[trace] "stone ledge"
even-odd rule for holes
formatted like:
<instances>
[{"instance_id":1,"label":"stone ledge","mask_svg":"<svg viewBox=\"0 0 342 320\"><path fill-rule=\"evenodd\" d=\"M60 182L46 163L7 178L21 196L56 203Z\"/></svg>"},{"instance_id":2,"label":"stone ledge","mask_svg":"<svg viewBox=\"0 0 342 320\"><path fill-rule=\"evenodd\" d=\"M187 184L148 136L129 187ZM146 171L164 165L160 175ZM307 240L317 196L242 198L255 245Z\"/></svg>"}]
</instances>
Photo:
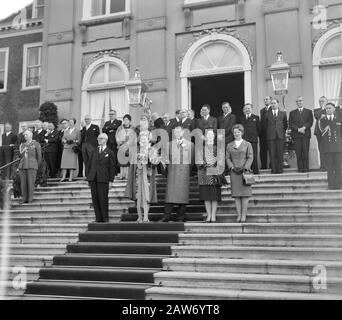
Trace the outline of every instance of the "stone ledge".
<instances>
[{"instance_id":1,"label":"stone ledge","mask_svg":"<svg viewBox=\"0 0 342 320\"><path fill-rule=\"evenodd\" d=\"M166 22L166 17L164 16L160 17L158 17L140 20L137 21L136 31L139 33L139 32L150 31L154 30L167 29Z\"/></svg>"},{"instance_id":2,"label":"stone ledge","mask_svg":"<svg viewBox=\"0 0 342 320\"><path fill-rule=\"evenodd\" d=\"M299 0L264 0L263 3L263 13L265 14L278 13L286 11L299 10Z\"/></svg>"}]
</instances>

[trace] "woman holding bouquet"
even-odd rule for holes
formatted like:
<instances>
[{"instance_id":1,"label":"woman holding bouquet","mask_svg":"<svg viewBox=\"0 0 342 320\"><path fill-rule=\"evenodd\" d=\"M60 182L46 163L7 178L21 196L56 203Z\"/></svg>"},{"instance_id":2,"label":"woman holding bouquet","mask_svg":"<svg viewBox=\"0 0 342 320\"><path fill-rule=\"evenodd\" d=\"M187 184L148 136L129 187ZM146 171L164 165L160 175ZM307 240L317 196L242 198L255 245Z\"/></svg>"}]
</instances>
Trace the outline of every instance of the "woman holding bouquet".
<instances>
[{"instance_id":1,"label":"woman holding bouquet","mask_svg":"<svg viewBox=\"0 0 342 320\"><path fill-rule=\"evenodd\" d=\"M81 134L79 130L75 127L76 123L76 118L69 119L69 128L65 130L62 140L63 146L64 146L63 151L61 163L62 177L61 182L64 182L66 179L67 171L70 170L69 182L73 182L74 173L78 167L78 158L77 147L80 142L81 138Z\"/></svg>"},{"instance_id":2,"label":"woman holding bouquet","mask_svg":"<svg viewBox=\"0 0 342 320\"><path fill-rule=\"evenodd\" d=\"M148 128L148 120L147 116L141 116L141 124L137 129L138 138L137 159L136 164L131 164L128 176L128 183L126 189L126 196L132 200L136 201L137 205L138 218L137 222L141 223L144 222L149 222L149 212L151 203L157 203L156 180L155 182L156 171L156 167L151 164L156 162L158 157L158 153L151 145L152 134Z\"/></svg>"}]
</instances>

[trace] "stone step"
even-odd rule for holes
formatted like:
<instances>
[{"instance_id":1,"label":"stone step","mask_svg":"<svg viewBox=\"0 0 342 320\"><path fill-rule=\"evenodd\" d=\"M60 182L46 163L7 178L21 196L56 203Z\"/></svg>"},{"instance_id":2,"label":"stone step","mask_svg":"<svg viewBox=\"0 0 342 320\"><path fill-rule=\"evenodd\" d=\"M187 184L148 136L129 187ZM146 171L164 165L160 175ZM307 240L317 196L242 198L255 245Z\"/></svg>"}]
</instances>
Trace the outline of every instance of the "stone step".
<instances>
[{"instance_id":1,"label":"stone step","mask_svg":"<svg viewBox=\"0 0 342 320\"><path fill-rule=\"evenodd\" d=\"M54 266L50 268L42 268L39 273L40 277L39 276L40 281L48 280L59 281L83 281L110 282L133 283L149 283L152 285L154 282L154 274L161 271L161 269L142 269L134 268L136 269L122 268L91 267L89 266L85 267L81 266L74 267L58 266Z\"/></svg>"},{"instance_id":2,"label":"stone step","mask_svg":"<svg viewBox=\"0 0 342 320\"><path fill-rule=\"evenodd\" d=\"M248 223L296 223L342 223L342 215L339 213L332 213L326 212L324 213L272 213L266 214L261 213L257 213L249 214L247 219ZM235 214L217 214L217 221L221 223L236 223L237 215Z\"/></svg>"},{"instance_id":3,"label":"stone step","mask_svg":"<svg viewBox=\"0 0 342 320\"><path fill-rule=\"evenodd\" d=\"M44 267L50 266L51 265L53 260L53 256L51 255L43 255L45 254L39 255L29 255L11 254L9 258L9 265L12 267L18 266L39 268Z\"/></svg>"},{"instance_id":4,"label":"stone step","mask_svg":"<svg viewBox=\"0 0 342 320\"><path fill-rule=\"evenodd\" d=\"M330 277L341 277L342 273L342 262L317 261L293 260L273 260L251 259L227 259L205 258L167 258L163 260L164 269L170 272L199 272L224 273L245 273L249 274L253 273L257 274L284 275L298 275L315 276L324 269Z\"/></svg>"},{"instance_id":5,"label":"stone step","mask_svg":"<svg viewBox=\"0 0 342 320\"><path fill-rule=\"evenodd\" d=\"M30 224L26 225L20 224L15 224L11 223L10 228L11 232L16 233L14 234L25 233L25 234L32 233L77 233L84 232L87 228L88 224ZM0 223L0 228L1 230L2 226Z\"/></svg>"},{"instance_id":6,"label":"stone step","mask_svg":"<svg viewBox=\"0 0 342 320\"><path fill-rule=\"evenodd\" d=\"M172 255L183 258L213 258L236 259L241 259L286 260L298 260L327 261L342 261L342 248L300 247L282 247L238 246L217 246L195 245L190 246L172 246Z\"/></svg>"},{"instance_id":7,"label":"stone step","mask_svg":"<svg viewBox=\"0 0 342 320\"><path fill-rule=\"evenodd\" d=\"M309 214L316 213L321 213L321 214L326 212L331 213L342 213L342 205L338 203L334 204L330 203L324 204L317 198L317 203L307 202L308 203L297 201L288 201L286 198L282 203L269 201L268 203L259 201L250 201L249 205L248 214L254 214L258 213L269 214L284 214L305 213ZM224 203L218 207L218 214L236 214L236 209L233 203L228 204Z\"/></svg>"},{"instance_id":8,"label":"stone step","mask_svg":"<svg viewBox=\"0 0 342 320\"><path fill-rule=\"evenodd\" d=\"M264 291L236 290L202 288L185 288L181 287L154 287L146 290L146 300L199 300L203 301L218 300L342 300L342 294L338 294L310 293L311 294L303 293L284 292Z\"/></svg>"},{"instance_id":9,"label":"stone step","mask_svg":"<svg viewBox=\"0 0 342 320\"><path fill-rule=\"evenodd\" d=\"M233 223L229 224L225 223L185 223L185 232L187 233L200 234L204 236L207 234L220 234L225 235L233 233L238 234L301 234L301 235L305 234L320 235L324 234L331 235L342 235L342 223L305 223L296 222L292 223Z\"/></svg>"},{"instance_id":10,"label":"stone step","mask_svg":"<svg viewBox=\"0 0 342 320\"><path fill-rule=\"evenodd\" d=\"M7 280L12 287L17 290L18 286L23 285L21 286L25 286L25 280L29 282L35 281L38 280L39 276L39 272L40 268L34 267L27 267L23 268L23 266L18 266L17 270L12 267L3 268L0 268L0 271L5 272L7 276ZM19 284L15 285L15 283L13 283L13 280L18 282ZM22 287L21 289L23 290L26 288Z\"/></svg>"},{"instance_id":11,"label":"stone step","mask_svg":"<svg viewBox=\"0 0 342 320\"><path fill-rule=\"evenodd\" d=\"M171 244L165 243L160 244L158 243L152 243L148 244L142 243L131 243L117 242L113 243L103 242L87 242L83 243L81 242L67 245L67 253L72 254L103 255L133 255L137 256L144 255L154 256L159 255L164 255L171 256Z\"/></svg>"},{"instance_id":12,"label":"stone step","mask_svg":"<svg viewBox=\"0 0 342 320\"><path fill-rule=\"evenodd\" d=\"M51 217L59 217L67 215L71 217L82 216L91 217L95 217L94 210L93 208L86 208L88 209L79 208L79 206L63 207L58 206L52 207L52 206L46 209L41 208L39 209L34 209L26 207L16 207L11 210L11 217L34 218L37 216L41 217L44 214ZM109 214L111 217L120 216L124 213L128 212L127 208L113 208L111 205L109 208ZM0 211L0 217L3 212L4 211Z\"/></svg>"},{"instance_id":13,"label":"stone step","mask_svg":"<svg viewBox=\"0 0 342 320\"><path fill-rule=\"evenodd\" d=\"M33 255L54 255L61 254L65 253L66 249L66 243L62 244L48 244L42 243L36 244L32 243L34 244L11 244L10 247L10 254L21 255L26 255L29 257Z\"/></svg>"},{"instance_id":14,"label":"stone step","mask_svg":"<svg viewBox=\"0 0 342 320\"><path fill-rule=\"evenodd\" d=\"M51 225L49 224L56 225L54 224L60 225L64 223L67 225L70 224L79 225L77 224L85 225L95 220L95 216L93 211L87 215L77 216L70 216L63 214L59 216L52 216L44 215L31 217L29 216L11 218L11 225L19 225L23 227L23 228L28 225L34 224L35 225ZM115 216L110 219L112 223L117 223L121 220L119 216ZM2 219L0 217L0 223L2 223Z\"/></svg>"},{"instance_id":15,"label":"stone step","mask_svg":"<svg viewBox=\"0 0 342 320\"><path fill-rule=\"evenodd\" d=\"M86 199L77 199L73 200L73 199L62 201L65 199L47 200L48 201L40 200L33 200L33 203L20 205L21 206L13 206L13 210L23 209L34 210L55 208L58 207L61 211L69 208L86 209L92 208L92 201L90 197ZM132 201L125 199L109 199L109 207L111 210L120 209L124 209L136 205Z\"/></svg>"},{"instance_id":16,"label":"stone step","mask_svg":"<svg viewBox=\"0 0 342 320\"><path fill-rule=\"evenodd\" d=\"M284 195L284 197L292 196L298 196L299 193L306 195L312 194L322 196L328 196L339 193L336 191L329 191L327 185L309 186L301 186L296 188L290 187L278 187L268 186L270 187L259 186L253 188L253 196L255 197L271 195L277 196ZM59 192L49 191L51 192L43 192L35 193L34 198L34 202L45 202L57 200L60 202L77 198L87 200L91 199L91 195L90 191ZM125 199L125 190L113 190L109 192L109 198L120 199ZM191 188L189 193L190 199L198 199L199 195L199 188L198 187ZM164 199L165 195L166 189L157 187L157 194L159 199ZM231 196L230 188L223 188L222 193L223 197ZM12 201L13 205L18 205L20 199L13 199Z\"/></svg>"},{"instance_id":17,"label":"stone step","mask_svg":"<svg viewBox=\"0 0 342 320\"><path fill-rule=\"evenodd\" d=\"M136 242L141 243L178 243L179 239L179 231L90 231L79 234L79 242L106 242L113 243L117 242L134 243Z\"/></svg>"},{"instance_id":18,"label":"stone step","mask_svg":"<svg viewBox=\"0 0 342 320\"><path fill-rule=\"evenodd\" d=\"M182 234L178 236L180 245L190 246L194 245L205 246L245 246L249 247L254 246L261 247L307 247L309 248L314 247L318 248L319 247L328 248L326 247L342 248L342 235L324 235L280 234L225 234Z\"/></svg>"},{"instance_id":19,"label":"stone step","mask_svg":"<svg viewBox=\"0 0 342 320\"><path fill-rule=\"evenodd\" d=\"M35 295L69 296L74 297L80 297L78 296L86 297L107 298L140 300L144 300L145 296L145 290L151 286L151 284L138 284L116 283L110 283L82 281L41 281L28 284L26 294Z\"/></svg>"},{"instance_id":20,"label":"stone step","mask_svg":"<svg viewBox=\"0 0 342 320\"><path fill-rule=\"evenodd\" d=\"M117 255L75 254L64 254L66 255L55 256L53 260L54 266L76 266L74 267L81 266L85 267L87 266L91 267L124 268L149 268L151 269L156 268L163 269L163 258L169 258L169 256L163 255Z\"/></svg>"},{"instance_id":21,"label":"stone step","mask_svg":"<svg viewBox=\"0 0 342 320\"><path fill-rule=\"evenodd\" d=\"M68 243L77 241L78 237L78 233L43 233L45 234L39 233L17 233L19 234L12 233L9 240L11 244L66 244Z\"/></svg>"},{"instance_id":22,"label":"stone step","mask_svg":"<svg viewBox=\"0 0 342 320\"><path fill-rule=\"evenodd\" d=\"M222 273L182 272L161 272L154 275L155 281L159 286L170 287L196 288L221 289L229 288L235 290L267 291L312 293L313 292L319 293L323 290L315 286L314 278L310 276L275 275L246 274ZM327 277L327 287L324 291L325 293L336 294L342 294L342 278L337 278Z\"/></svg>"}]
</instances>

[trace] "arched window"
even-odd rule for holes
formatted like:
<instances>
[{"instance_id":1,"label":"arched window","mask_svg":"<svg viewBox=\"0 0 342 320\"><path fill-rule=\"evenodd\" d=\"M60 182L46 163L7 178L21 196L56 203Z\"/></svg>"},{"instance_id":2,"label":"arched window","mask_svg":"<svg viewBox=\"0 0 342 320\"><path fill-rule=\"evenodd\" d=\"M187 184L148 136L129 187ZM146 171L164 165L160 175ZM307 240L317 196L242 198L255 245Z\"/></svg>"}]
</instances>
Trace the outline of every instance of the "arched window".
<instances>
[{"instance_id":1,"label":"arched window","mask_svg":"<svg viewBox=\"0 0 342 320\"><path fill-rule=\"evenodd\" d=\"M121 118L130 111L129 109L126 92L125 83L129 78L129 72L127 67L120 59L107 55L91 64L84 75L82 93L82 120L88 113L92 118L94 123L95 123L101 126L108 120L109 109L113 109L117 111L118 118Z\"/></svg>"},{"instance_id":2,"label":"arched window","mask_svg":"<svg viewBox=\"0 0 342 320\"><path fill-rule=\"evenodd\" d=\"M241 41L234 37L226 34L214 33L203 37L193 43L186 53L182 61L180 79L181 77L182 106L189 107L192 105L191 98L191 79L207 76L239 73L243 73L244 85L243 83L244 99L245 103L252 101L252 90L251 83L252 69L250 56L248 51Z\"/></svg>"},{"instance_id":3,"label":"arched window","mask_svg":"<svg viewBox=\"0 0 342 320\"><path fill-rule=\"evenodd\" d=\"M314 71L315 101L317 103L320 96L325 96L332 102L336 104L342 104L342 26L330 30L319 39L314 50L313 65Z\"/></svg>"}]
</instances>

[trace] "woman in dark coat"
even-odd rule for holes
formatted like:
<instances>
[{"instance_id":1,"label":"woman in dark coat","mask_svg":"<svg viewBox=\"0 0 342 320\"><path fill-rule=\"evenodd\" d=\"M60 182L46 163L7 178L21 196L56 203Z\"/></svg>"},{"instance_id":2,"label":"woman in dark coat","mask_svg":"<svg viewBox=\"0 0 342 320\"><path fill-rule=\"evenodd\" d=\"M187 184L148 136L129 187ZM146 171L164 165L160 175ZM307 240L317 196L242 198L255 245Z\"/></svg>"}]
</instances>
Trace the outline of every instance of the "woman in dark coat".
<instances>
[{"instance_id":1,"label":"woman in dark coat","mask_svg":"<svg viewBox=\"0 0 342 320\"><path fill-rule=\"evenodd\" d=\"M206 222L216 222L216 216L218 205L218 203L222 201L221 190L221 185L216 178L218 171L216 166L217 162L217 148L215 145L215 134L213 130L209 129L206 133L206 140L205 145L203 149L203 163L198 166L198 180L200 192L200 200L204 201L207 213L207 218Z\"/></svg>"},{"instance_id":2,"label":"woman in dark coat","mask_svg":"<svg viewBox=\"0 0 342 320\"><path fill-rule=\"evenodd\" d=\"M243 172L250 171L253 161L253 151L252 146L248 141L243 140L244 128L242 125L235 125L232 130L234 135L234 141L227 146L226 158L228 167L230 172L231 182L231 189L232 197L235 198L237 212L238 216L237 221L240 222L246 222L249 199L252 195L252 190L251 186L245 186L243 183Z\"/></svg>"},{"instance_id":3,"label":"woman in dark coat","mask_svg":"<svg viewBox=\"0 0 342 320\"><path fill-rule=\"evenodd\" d=\"M42 160L41 149L41 145L37 142L32 140L33 133L27 130L23 133L24 139L27 141L20 145L19 150L22 157L18 167L20 174L21 185L22 203L31 203L33 199L34 190L37 171Z\"/></svg>"}]
</instances>

